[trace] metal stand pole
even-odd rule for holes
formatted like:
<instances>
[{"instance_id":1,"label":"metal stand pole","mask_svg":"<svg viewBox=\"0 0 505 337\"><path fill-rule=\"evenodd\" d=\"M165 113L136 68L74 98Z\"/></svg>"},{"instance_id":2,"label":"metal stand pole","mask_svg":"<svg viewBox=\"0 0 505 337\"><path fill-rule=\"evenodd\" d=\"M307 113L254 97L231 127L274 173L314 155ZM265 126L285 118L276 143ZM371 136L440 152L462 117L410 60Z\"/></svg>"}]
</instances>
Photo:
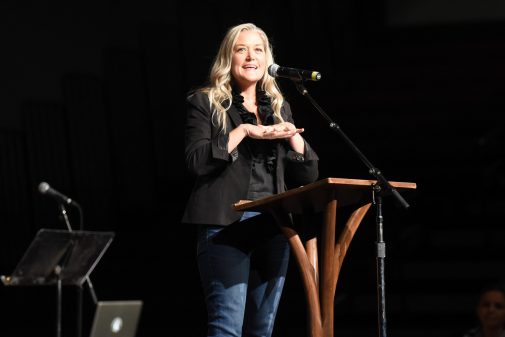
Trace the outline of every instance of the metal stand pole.
<instances>
[{"instance_id":1,"label":"metal stand pole","mask_svg":"<svg viewBox=\"0 0 505 337\"><path fill-rule=\"evenodd\" d=\"M380 195L380 186L374 184L373 191L373 202L376 208L377 241L376 243L377 273L377 293L378 299L377 298L378 309L378 337L387 337L386 320L386 306L385 283L385 267L386 245L383 239L383 227L382 204L382 198Z\"/></svg>"},{"instance_id":2,"label":"metal stand pole","mask_svg":"<svg viewBox=\"0 0 505 337\"><path fill-rule=\"evenodd\" d=\"M61 268L58 264L55 269L55 273L58 277L57 286L57 320L56 325L57 323L56 331L57 337L61 337L62 325L62 282L60 276L61 272Z\"/></svg>"},{"instance_id":3,"label":"metal stand pole","mask_svg":"<svg viewBox=\"0 0 505 337\"><path fill-rule=\"evenodd\" d=\"M83 289L80 285L77 290L77 333L76 337L82 337L83 307ZM67 227L68 231L72 231L73 230L69 220L65 206L61 203L59 203L59 206L62 217ZM93 301L96 305L97 301L97 297L91 281L89 277L86 277L86 281L88 285ZM79 210L81 215L81 219L80 230L83 230L82 215L82 211L79 206Z\"/></svg>"}]
</instances>

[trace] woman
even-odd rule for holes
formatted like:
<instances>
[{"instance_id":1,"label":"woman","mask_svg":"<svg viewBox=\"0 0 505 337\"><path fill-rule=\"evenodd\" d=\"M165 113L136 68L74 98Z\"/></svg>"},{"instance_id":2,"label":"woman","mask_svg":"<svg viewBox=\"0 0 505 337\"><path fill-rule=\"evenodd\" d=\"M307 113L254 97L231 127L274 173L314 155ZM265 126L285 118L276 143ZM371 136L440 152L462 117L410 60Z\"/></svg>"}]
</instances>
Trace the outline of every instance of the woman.
<instances>
[{"instance_id":1,"label":"woman","mask_svg":"<svg viewBox=\"0 0 505 337\"><path fill-rule=\"evenodd\" d=\"M189 171L195 175L195 184L188 200L183 218L184 223L196 224L198 228L197 260L208 313L208 336L271 336L288 264L289 246L269 215L252 212L236 212L231 205L242 199L254 200L285 191L289 187L299 186L315 181L318 176L318 157L301 135L304 130L295 126L289 105L284 99L273 77L267 74L267 66L274 63L271 47L265 32L253 24L247 23L230 28L222 41L210 72L209 85L193 93L188 97L187 119L185 133L185 160Z\"/></svg>"}]
</instances>

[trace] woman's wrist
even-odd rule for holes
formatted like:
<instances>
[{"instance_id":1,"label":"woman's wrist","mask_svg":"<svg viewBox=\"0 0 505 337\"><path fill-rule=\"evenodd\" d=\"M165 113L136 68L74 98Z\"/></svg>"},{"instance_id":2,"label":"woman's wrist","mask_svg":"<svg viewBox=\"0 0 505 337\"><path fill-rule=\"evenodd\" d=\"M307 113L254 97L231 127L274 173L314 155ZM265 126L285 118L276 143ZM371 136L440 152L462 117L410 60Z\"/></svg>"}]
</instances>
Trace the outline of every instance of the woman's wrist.
<instances>
[{"instance_id":1,"label":"woman's wrist","mask_svg":"<svg viewBox=\"0 0 505 337\"><path fill-rule=\"evenodd\" d=\"M242 125L241 123L239 127L241 128L243 135L244 138L249 137L249 133L250 131L248 126L250 125L246 123L243 123Z\"/></svg>"},{"instance_id":2,"label":"woman's wrist","mask_svg":"<svg viewBox=\"0 0 505 337\"><path fill-rule=\"evenodd\" d=\"M305 146L304 140L302 136L298 133L289 138L289 142L292 149L297 152L301 154L304 154Z\"/></svg>"}]
</instances>

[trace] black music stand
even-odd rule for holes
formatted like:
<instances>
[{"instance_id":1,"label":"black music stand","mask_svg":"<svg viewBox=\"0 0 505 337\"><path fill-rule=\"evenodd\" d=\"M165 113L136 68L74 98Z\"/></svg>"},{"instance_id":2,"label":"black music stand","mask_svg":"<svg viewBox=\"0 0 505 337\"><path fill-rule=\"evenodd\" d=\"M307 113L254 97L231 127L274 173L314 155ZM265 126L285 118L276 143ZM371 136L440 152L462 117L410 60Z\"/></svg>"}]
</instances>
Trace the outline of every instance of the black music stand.
<instances>
[{"instance_id":1,"label":"black music stand","mask_svg":"<svg viewBox=\"0 0 505 337\"><path fill-rule=\"evenodd\" d=\"M75 285L81 287L95 267L112 241L115 233L113 232L78 231L47 229L43 228L39 230L22 258L11 275L0 277L4 285L9 286L57 285L57 337L61 337L61 321L62 285Z\"/></svg>"}]
</instances>

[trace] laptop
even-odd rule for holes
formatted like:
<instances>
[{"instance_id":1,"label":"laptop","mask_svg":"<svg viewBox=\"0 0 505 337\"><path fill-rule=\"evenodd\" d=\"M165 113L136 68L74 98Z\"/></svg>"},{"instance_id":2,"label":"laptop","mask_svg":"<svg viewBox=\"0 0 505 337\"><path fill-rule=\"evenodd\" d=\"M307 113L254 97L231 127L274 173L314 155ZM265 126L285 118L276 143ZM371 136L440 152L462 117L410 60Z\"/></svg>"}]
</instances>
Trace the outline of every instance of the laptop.
<instances>
[{"instance_id":1,"label":"laptop","mask_svg":"<svg viewBox=\"0 0 505 337\"><path fill-rule=\"evenodd\" d=\"M90 337L135 337L136 332L142 308L143 302L139 300L131 300L129 301L101 301L97 302L96 308L90 333Z\"/></svg>"}]
</instances>

